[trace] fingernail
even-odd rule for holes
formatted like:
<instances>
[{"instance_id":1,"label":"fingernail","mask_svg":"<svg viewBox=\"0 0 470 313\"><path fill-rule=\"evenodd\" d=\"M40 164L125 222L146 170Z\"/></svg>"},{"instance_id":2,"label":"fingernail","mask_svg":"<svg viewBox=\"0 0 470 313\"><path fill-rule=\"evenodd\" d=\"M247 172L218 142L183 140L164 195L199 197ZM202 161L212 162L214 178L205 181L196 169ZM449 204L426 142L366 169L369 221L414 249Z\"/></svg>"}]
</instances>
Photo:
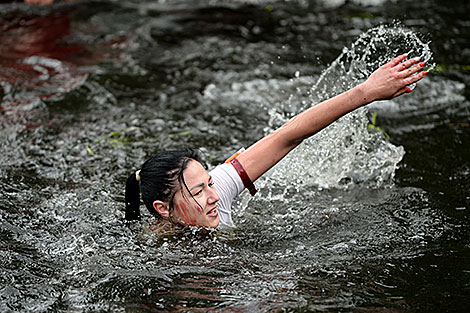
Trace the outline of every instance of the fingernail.
<instances>
[{"instance_id":1,"label":"fingernail","mask_svg":"<svg viewBox=\"0 0 470 313\"><path fill-rule=\"evenodd\" d=\"M409 93L413 91L412 89L408 87L407 93L408 92Z\"/></svg>"},{"instance_id":2,"label":"fingernail","mask_svg":"<svg viewBox=\"0 0 470 313\"><path fill-rule=\"evenodd\" d=\"M428 74L428 71L423 71L423 76Z\"/></svg>"},{"instance_id":3,"label":"fingernail","mask_svg":"<svg viewBox=\"0 0 470 313\"><path fill-rule=\"evenodd\" d=\"M420 66L422 67L427 63L424 62L419 63Z\"/></svg>"}]
</instances>

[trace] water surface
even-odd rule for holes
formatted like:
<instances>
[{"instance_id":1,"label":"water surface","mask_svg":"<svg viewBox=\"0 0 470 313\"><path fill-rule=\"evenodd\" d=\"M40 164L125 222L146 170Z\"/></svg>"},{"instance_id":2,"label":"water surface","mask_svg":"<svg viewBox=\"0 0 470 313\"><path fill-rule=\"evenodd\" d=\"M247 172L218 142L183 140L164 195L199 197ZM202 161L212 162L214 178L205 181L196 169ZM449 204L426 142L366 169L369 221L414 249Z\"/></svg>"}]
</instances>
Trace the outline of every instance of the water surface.
<instances>
[{"instance_id":1,"label":"water surface","mask_svg":"<svg viewBox=\"0 0 470 313\"><path fill-rule=\"evenodd\" d=\"M1 4L0 62L1 100L0 109L0 230L1 312L43 312L266 311L351 312L376 311L405 312L465 312L469 304L470 264L469 242L470 178L469 77L470 43L469 2L455 1L444 5L436 1L350 1L248 2L172 1L81 1L41 7L17 3ZM261 192L253 199L243 194L233 208L236 228L209 232L178 228L166 236L151 232L152 218L147 213L140 222L124 223L124 179L156 151L188 146L201 148L211 168L243 146L247 146L297 112L358 83L377 65L403 49L422 56L434 70L408 95L395 100L377 103L348 116L305 143L257 184ZM375 111L377 125L391 137L387 139L381 131L366 131Z\"/></svg>"}]
</instances>

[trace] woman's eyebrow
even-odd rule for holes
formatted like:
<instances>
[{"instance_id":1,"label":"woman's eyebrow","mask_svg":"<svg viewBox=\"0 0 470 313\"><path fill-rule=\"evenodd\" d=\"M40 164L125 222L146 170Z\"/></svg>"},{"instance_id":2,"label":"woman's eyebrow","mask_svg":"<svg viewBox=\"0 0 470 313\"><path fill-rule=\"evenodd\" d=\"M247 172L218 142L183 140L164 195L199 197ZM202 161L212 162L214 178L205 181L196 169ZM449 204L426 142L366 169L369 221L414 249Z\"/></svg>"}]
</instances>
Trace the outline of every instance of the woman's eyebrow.
<instances>
[{"instance_id":1,"label":"woman's eyebrow","mask_svg":"<svg viewBox=\"0 0 470 313\"><path fill-rule=\"evenodd\" d=\"M190 190L191 192L194 188L195 189L199 187L203 187L204 185L204 183L199 183L201 184L198 184L192 187Z\"/></svg>"},{"instance_id":2,"label":"woman's eyebrow","mask_svg":"<svg viewBox=\"0 0 470 313\"><path fill-rule=\"evenodd\" d=\"M190 191L199 187L203 187L204 185L204 183L199 183L201 184L194 185L191 189L190 187ZM208 181L209 183L212 179L212 176L209 176Z\"/></svg>"}]
</instances>

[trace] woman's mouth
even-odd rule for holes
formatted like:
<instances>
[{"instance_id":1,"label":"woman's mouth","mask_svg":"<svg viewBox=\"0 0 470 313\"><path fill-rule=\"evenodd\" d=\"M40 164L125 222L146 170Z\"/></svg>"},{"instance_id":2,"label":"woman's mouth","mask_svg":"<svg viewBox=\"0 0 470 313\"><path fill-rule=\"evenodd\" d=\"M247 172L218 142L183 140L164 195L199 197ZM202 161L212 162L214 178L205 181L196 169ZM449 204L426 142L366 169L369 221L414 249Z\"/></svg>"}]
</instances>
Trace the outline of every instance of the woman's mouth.
<instances>
[{"instance_id":1,"label":"woman's mouth","mask_svg":"<svg viewBox=\"0 0 470 313\"><path fill-rule=\"evenodd\" d=\"M217 207L214 207L214 208L207 212L206 215L210 217L214 217L218 216L218 214Z\"/></svg>"}]
</instances>

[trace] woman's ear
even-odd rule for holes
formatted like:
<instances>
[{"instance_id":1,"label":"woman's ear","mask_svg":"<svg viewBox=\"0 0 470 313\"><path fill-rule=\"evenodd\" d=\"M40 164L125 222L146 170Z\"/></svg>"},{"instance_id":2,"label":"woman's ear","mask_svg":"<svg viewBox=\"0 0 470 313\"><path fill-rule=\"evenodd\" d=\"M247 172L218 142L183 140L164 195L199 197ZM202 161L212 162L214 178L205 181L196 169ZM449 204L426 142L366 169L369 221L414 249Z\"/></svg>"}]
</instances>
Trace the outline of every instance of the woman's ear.
<instances>
[{"instance_id":1,"label":"woman's ear","mask_svg":"<svg viewBox=\"0 0 470 313\"><path fill-rule=\"evenodd\" d=\"M169 205L163 201L157 200L153 202L153 206L155 210L159 213L159 215L165 218L169 218Z\"/></svg>"}]
</instances>

